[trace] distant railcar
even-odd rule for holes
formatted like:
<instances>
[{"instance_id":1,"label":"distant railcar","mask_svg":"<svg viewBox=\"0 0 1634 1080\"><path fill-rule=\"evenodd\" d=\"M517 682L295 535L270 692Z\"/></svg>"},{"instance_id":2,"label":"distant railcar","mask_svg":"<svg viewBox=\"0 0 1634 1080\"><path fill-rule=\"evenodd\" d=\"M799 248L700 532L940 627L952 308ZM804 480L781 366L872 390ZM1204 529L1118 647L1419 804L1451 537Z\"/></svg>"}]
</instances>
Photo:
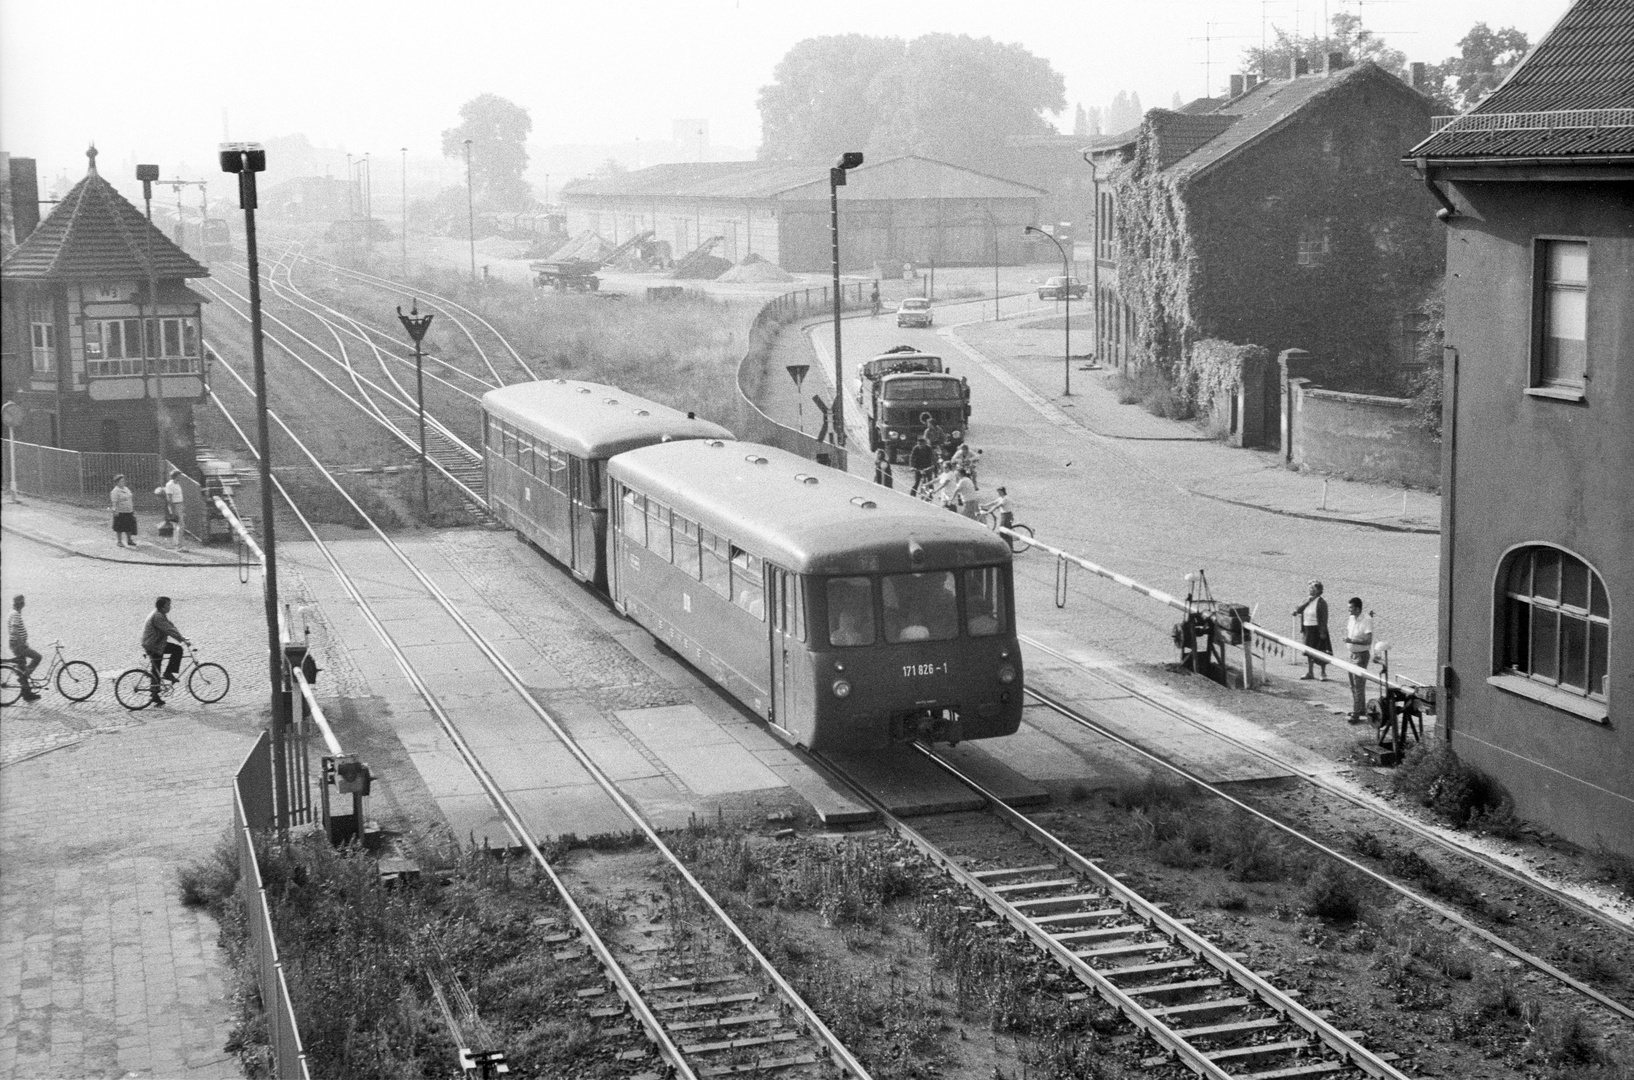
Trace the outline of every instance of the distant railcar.
<instances>
[{"instance_id":1,"label":"distant railcar","mask_svg":"<svg viewBox=\"0 0 1634 1080\"><path fill-rule=\"evenodd\" d=\"M651 446L616 455L607 462L609 594L616 605L760 715L812 750L873 748L912 738L952 741L1010 735L1021 720L1023 673L1013 614L1012 555L1004 541L971 520L771 447L711 439Z\"/></svg>"},{"instance_id":2,"label":"distant railcar","mask_svg":"<svg viewBox=\"0 0 1634 1080\"><path fill-rule=\"evenodd\" d=\"M603 553L606 522L604 472L606 460L614 454L670 439L732 439L726 428L604 384L559 379L513 384L484 394L484 457L489 509L504 523L515 528L578 576L605 591L607 578Z\"/></svg>"}]
</instances>

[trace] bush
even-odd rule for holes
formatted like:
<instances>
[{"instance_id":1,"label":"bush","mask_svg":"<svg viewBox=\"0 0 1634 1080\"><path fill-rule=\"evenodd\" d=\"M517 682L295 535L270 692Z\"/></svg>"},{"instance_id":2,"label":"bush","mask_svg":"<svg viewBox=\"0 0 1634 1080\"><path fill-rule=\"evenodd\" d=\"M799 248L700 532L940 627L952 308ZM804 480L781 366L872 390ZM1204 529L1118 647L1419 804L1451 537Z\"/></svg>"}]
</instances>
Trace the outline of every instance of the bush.
<instances>
[{"instance_id":1,"label":"bush","mask_svg":"<svg viewBox=\"0 0 1634 1080\"><path fill-rule=\"evenodd\" d=\"M1360 881L1355 874L1343 866L1324 862L1309 878L1302 894L1301 909L1304 913L1332 921L1350 921L1356 918L1360 909Z\"/></svg>"},{"instance_id":2,"label":"bush","mask_svg":"<svg viewBox=\"0 0 1634 1080\"><path fill-rule=\"evenodd\" d=\"M239 880L239 858L235 830L228 828L209 852L199 857L175 873L182 903L188 907L203 908L219 923L223 923L229 904L233 901Z\"/></svg>"},{"instance_id":3,"label":"bush","mask_svg":"<svg viewBox=\"0 0 1634 1080\"><path fill-rule=\"evenodd\" d=\"M1391 779L1393 790L1430 809L1456 827L1464 827L1475 815L1501 810L1508 798L1501 787L1477 769L1462 762L1446 742L1437 742L1432 744L1419 744L1410 751ZM1507 814L1513 817L1512 803Z\"/></svg>"}]
</instances>

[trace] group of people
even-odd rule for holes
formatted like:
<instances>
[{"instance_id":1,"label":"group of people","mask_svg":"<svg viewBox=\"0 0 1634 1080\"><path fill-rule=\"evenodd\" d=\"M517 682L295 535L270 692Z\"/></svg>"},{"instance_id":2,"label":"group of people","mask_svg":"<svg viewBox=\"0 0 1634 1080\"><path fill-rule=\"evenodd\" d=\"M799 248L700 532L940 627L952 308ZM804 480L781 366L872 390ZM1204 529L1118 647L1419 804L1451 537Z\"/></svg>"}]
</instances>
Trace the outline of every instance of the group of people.
<instances>
[{"instance_id":1,"label":"group of people","mask_svg":"<svg viewBox=\"0 0 1634 1080\"><path fill-rule=\"evenodd\" d=\"M110 508L113 514L112 528L116 536L117 547L135 547L138 530L133 494L124 474L114 476L114 486L110 492ZM154 491L165 500L165 518L159 535L172 537L175 547L180 548L183 532L181 521L184 498L180 470L172 470L166 483Z\"/></svg>"},{"instance_id":2,"label":"group of people","mask_svg":"<svg viewBox=\"0 0 1634 1080\"><path fill-rule=\"evenodd\" d=\"M1321 581L1311 581L1307 598L1293 610L1293 615L1299 619L1302 641L1308 648L1332 656L1334 650L1328 626L1328 606ZM1353 666L1366 669L1371 663L1374 643L1374 629L1372 613L1365 613L1362 597L1354 596L1349 599L1344 641L1348 648L1348 659ZM1367 717L1366 697L1367 679L1351 672L1348 676L1352 695L1351 723L1359 723ZM1327 681L1327 664L1307 653L1307 671L1301 678L1306 681L1316 679L1319 668L1321 681Z\"/></svg>"},{"instance_id":3,"label":"group of people","mask_svg":"<svg viewBox=\"0 0 1634 1080\"><path fill-rule=\"evenodd\" d=\"M160 679L173 685L177 680L183 654L182 645L192 645L191 641L183 636L168 616L173 602L170 597L161 596L156 599L155 607L144 623L140 639L140 647L148 659L153 676L151 699L153 705L163 705L160 693ZM8 624L8 643L12 656L12 664L20 672L23 701L30 702L39 700L32 681L33 673L42 661L42 655L30 646L28 631L23 616L26 605L26 596L18 593L13 599Z\"/></svg>"},{"instance_id":4,"label":"group of people","mask_svg":"<svg viewBox=\"0 0 1634 1080\"><path fill-rule=\"evenodd\" d=\"M996 489L997 498L984 504L977 497L977 454L963 440L950 451L945 451L949 436L929 412L921 414L922 432L910 452L908 464L913 472L913 480L909 493L974 519L984 510L993 510L999 514L999 523L1006 528L1013 522L1013 512L1006 489L1001 486ZM894 489L894 470L888 450L881 448L875 452L874 482L885 487Z\"/></svg>"}]
</instances>

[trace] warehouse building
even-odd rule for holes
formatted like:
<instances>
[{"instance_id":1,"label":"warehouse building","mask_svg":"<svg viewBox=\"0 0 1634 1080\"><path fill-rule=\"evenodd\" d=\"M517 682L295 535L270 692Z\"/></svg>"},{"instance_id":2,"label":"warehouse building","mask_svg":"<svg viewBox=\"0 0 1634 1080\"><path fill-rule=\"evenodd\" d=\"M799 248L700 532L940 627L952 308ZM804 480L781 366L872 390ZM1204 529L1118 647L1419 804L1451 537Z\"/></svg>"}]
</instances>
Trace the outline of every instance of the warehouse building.
<instances>
[{"instance_id":1,"label":"warehouse building","mask_svg":"<svg viewBox=\"0 0 1634 1080\"><path fill-rule=\"evenodd\" d=\"M591 177L569 184L560 194L570 234L592 230L615 244L646 230L670 246L677 258L716 238L713 253L736 263L751 252L792 272L824 271L831 265L828 163L713 162L659 165L627 173ZM1025 262L1030 249L1023 236L1024 226L1036 223L1044 190L947 163L914 156L900 156L852 169L841 192L840 237L842 269L865 272L877 264L991 265L995 259L1008 266Z\"/></svg>"}]
</instances>

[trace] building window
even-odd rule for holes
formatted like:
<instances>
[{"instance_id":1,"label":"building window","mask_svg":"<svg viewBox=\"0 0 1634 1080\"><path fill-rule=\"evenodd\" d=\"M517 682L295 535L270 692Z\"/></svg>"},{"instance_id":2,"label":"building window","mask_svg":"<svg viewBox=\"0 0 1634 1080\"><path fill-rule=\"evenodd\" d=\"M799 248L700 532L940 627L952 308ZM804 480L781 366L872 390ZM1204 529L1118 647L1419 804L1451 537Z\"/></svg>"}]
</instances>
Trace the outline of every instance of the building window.
<instances>
[{"instance_id":1,"label":"building window","mask_svg":"<svg viewBox=\"0 0 1634 1080\"><path fill-rule=\"evenodd\" d=\"M1330 253L1330 230L1326 219L1307 220L1302 226L1297 241L1297 265L1315 268L1324 265Z\"/></svg>"},{"instance_id":2,"label":"building window","mask_svg":"<svg viewBox=\"0 0 1634 1080\"><path fill-rule=\"evenodd\" d=\"M1538 279L1534 317L1535 347L1534 386L1582 390L1586 366L1586 318L1589 254L1587 241L1539 240L1536 256Z\"/></svg>"},{"instance_id":3,"label":"building window","mask_svg":"<svg viewBox=\"0 0 1634 1080\"><path fill-rule=\"evenodd\" d=\"M1511 553L1504 570L1499 621L1500 673L1520 676L1549 687L1602 702L1608 698L1609 600L1601 575L1586 563L1555 546L1530 546Z\"/></svg>"},{"instance_id":4,"label":"building window","mask_svg":"<svg viewBox=\"0 0 1634 1080\"><path fill-rule=\"evenodd\" d=\"M37 376L54 376L56 369L56 330L53 306L49 300L29 302L27 309L30 326L31 363L32 373Z\"/></svg>"},{"instance_id":5,"label":"building window","mask_svg":"<svg viewBox=\"0 0 1634 1080\"><path fill-rule=\"evenodd\" d=\"M142 329L145 320L147 335L147 369L155 374L198 374L202 368L197 320L189 318L133 319L87 320L84 326L85 351L88 376L107 377L141 375L144 367Z\"/></svg>"}]
</instances>

